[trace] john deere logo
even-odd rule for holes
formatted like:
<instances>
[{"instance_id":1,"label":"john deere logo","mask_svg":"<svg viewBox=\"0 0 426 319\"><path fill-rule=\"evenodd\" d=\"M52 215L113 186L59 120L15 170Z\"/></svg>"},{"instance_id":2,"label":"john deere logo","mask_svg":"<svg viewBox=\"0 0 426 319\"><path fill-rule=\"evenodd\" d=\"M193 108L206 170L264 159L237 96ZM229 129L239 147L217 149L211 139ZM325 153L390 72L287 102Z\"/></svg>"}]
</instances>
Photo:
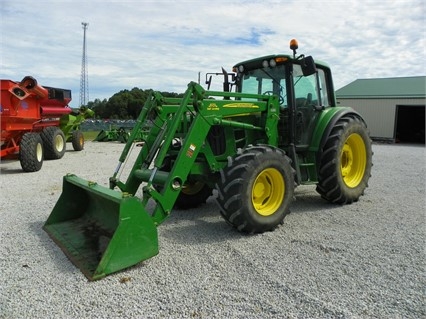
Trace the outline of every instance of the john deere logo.
<instances>
[{"instance_id":1,"label":"john deere logo","mask_svg":"<svg viewBox=\"0 0 426 319\"><path fill-rule=\"evenodd\" d=\"M219 111L219 107L214 103L210 103L208 107L207 106L207 110L212 111Z\"/></svg>"}]
</instances>

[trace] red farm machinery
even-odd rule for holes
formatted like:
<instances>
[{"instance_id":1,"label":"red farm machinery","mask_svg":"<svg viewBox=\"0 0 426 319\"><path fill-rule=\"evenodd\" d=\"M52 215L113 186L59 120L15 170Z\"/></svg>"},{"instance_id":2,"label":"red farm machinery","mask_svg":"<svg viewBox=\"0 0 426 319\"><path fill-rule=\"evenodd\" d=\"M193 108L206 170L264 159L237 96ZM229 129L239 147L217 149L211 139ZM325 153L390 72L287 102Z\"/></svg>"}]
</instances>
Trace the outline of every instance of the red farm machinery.
<instances>
[{"instance_id":1,"label":"red farm machinery","mask_svg":"<svg viewBox=\"0 0 426 319\"><path fill-rule=\"evenodd\" d=\"M0 80L1 84L0 114L1 122L1 159L19 157L22 169L27 172L34 172L40 170L44 159L61 159L66 151L66 142L71 140L74 150L82 150L84 146L84 138L79 126L85 118L93 115L93 111L82 107L78 112L74 112L68 105L71 100L71 90L40 86L32 76L26 76L20 83L9 80Z\"/></svg>"}]
</instances>

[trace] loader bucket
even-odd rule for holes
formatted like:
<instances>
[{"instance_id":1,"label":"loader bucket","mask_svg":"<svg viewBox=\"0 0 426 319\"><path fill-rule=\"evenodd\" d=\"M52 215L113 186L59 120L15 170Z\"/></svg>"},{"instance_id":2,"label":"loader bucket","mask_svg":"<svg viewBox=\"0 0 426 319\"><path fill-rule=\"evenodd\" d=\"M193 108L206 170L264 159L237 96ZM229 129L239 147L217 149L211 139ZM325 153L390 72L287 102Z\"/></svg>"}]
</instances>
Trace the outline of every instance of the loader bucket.
<instances>
[{"instance_id":1,"label":"loader bucket","mask_svg":"<svg viewBox=\"0 0 426 319\"><path fill-rule=\"evenodd\" d=\"M158 244L157 229L150 216L146 211L138 198L130 196L125 196L121 193L82 179L74 175L66 175L63 180L63 191L54 208L43 228L68 257L85 275L90 280L100 279L111 273L121 270L158 254Z\"/></svg>"}]
</instances>

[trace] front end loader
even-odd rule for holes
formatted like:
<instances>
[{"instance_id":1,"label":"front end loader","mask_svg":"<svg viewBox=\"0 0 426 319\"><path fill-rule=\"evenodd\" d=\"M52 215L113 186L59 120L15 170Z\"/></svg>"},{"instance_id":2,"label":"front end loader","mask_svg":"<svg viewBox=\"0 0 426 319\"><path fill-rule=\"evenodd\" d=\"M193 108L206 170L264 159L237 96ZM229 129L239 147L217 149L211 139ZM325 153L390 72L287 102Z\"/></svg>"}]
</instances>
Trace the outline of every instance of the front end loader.
<instances>
[{"instance_id":1,"label":"front end loader","mask_svg":"<svg viewBox=\"0 0 426 319\"><path fill-rule=\"evenodd\" d=\"M225 82L223 92L207 91L198 84L191 82L182 98L167 98L156 92L151 92L124 147L116 169L109 180L109 188L71 174L64 176L62 193L43 228L72 261L91 280L96 280L150 258L158 253L157 227L166 220L174 208L187 209L203 204L214 190L219 209L226 222L241 232L258 233L273 230L282 223L288 213L296 185L316 184L318 193L332 203L347 204L357 201L367 186L372 164L371 142L363 118L351 108L336 106L330 69L325 63L315 62L312 57L296 56L297 43L292 42L293 55L271 55L242 62L234 66L233 84L228 82L228 73L224 72ZM144 142L125 181L120 180L121 172L135 141L144 131Z\"/></svg>"}]
</instances>

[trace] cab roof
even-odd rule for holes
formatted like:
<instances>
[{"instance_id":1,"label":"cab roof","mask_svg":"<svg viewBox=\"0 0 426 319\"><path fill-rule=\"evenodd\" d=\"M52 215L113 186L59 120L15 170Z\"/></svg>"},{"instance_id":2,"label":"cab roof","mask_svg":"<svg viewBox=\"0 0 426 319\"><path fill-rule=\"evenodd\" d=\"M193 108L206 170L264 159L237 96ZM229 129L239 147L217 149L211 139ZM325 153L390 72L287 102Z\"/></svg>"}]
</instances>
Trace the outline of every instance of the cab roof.
<instances>
[{"instance_id":1,"label":"cab roof","mask_svg":"<svg viewBox=\"0 0 426 319\"><path fill-rule=\"evenodd\" d=\"M263 66L263 61L269 61L273 59L277 60L285 59L281 62L288 61L297 61L298 59L299 58L294 59L293 56L286 54L277 54L275 55L269 55L263 56L248 60L240 62L234 65L234 68L238 68L239 66L243 65L245 69L252 69L259 68ZM326 68L330 68L328 64L322 61L316 60L315 59L315 64Z\"/></svg>"}]
</instances>

